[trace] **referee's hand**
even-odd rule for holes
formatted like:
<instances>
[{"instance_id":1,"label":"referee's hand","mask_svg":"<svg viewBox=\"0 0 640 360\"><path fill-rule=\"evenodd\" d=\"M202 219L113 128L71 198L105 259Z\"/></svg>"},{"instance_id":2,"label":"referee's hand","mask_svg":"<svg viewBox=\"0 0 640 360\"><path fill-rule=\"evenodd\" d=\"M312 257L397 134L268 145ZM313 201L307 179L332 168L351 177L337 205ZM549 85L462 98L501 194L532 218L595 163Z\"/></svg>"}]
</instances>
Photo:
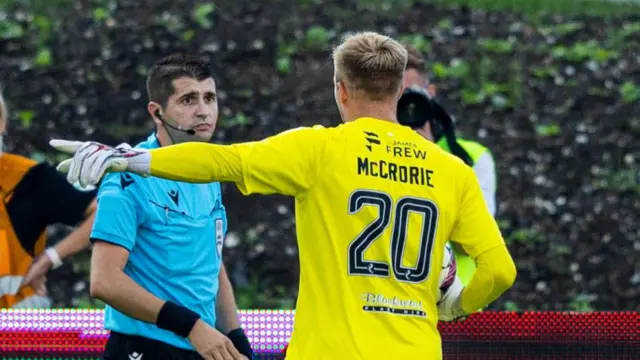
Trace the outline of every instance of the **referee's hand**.
<instances>
[{"instance_id":1,"label":"referee's hand","mask_svg":"<svg viewBox=\"0 0 640 360\"><path fill-rule=\"evenodd\" d=\"M229 339L228 337L210 326L201 320L198 320L188 337L189 341L195 348L198 353L206 360L244 360L247 358L240 354Z\"/></svg>"}]
</instances>

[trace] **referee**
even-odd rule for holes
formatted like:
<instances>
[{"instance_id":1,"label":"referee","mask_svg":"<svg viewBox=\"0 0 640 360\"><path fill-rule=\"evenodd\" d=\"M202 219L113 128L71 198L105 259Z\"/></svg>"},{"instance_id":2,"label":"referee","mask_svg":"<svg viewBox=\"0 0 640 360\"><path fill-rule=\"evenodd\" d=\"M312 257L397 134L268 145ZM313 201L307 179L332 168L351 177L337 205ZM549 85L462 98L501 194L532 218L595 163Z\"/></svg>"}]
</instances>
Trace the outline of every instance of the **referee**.
<instances>
[{"instance_id":1,"label":"referee","mask_svg":"<svg viewBox=\"0 0 640 360\"><path fill-rule=\"evenodd\" d=\"M146 178L133 174L123 173L106 176L99 189L97 214L91 237L94 247L91 263L91 294L105 302L105 328L111 331L104 355L104 360L190 359L232 360L252 358L252 349L239 323L233 291L222 262L221 255L227 224L219 183L191 184L151 177ZM173 55L163 59L150 70L147 80L148 110L156 126L156 131L136 147L150 149L185 142L210 142L218 119L216 86L209 65L198 59L180 55Z\"/></svg>"}]
</instances>

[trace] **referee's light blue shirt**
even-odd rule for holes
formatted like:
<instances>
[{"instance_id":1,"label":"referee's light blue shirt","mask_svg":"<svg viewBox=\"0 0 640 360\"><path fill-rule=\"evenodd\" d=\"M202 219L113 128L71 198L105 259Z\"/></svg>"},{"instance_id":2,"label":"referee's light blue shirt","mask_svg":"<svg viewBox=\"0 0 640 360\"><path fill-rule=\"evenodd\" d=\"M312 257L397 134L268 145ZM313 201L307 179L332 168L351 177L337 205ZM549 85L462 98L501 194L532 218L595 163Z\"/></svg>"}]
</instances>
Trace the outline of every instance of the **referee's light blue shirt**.
<instances>
[{"instance_id":1,"label":"referee's light blue shirt","mask_svg":"<svg viewBox=\"0 0 640 360\"><path fill-rule=\"evenodd\" d=\"M93 240L98 239L121 246L130 252L129 259L124 270L136 283L162 300L169 300L186 307L198 313L206 323L215 328L215 303L218 290L218 277L221 265L221 254L223 241L227 228L226 212L221 200L220 183L200 184L191 184L152 177L146 178L126 173L113 173L106 176L100 187L98 195L98 209L91 236ZM105 328L112 331L154 339L180 348L194 350L188 340L148 323L131 318L110 306L105 307ZM145 141L136 146L142 148L155 148L159 146L156 136L152 135Z\"/></svg>"}]
</instances>

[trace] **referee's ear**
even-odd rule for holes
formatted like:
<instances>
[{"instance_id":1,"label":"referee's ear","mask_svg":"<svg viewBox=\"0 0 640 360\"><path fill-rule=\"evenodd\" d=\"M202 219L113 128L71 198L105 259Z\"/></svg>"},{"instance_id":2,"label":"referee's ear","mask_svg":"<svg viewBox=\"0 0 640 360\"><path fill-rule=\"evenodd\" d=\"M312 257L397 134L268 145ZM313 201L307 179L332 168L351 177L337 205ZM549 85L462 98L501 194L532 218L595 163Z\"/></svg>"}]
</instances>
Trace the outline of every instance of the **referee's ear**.
<instances>
[{"instance_id":1,"label":"referee's ear","mask_svg":"<svg viewBox=\"0 0 640 360\"><path fill-rule=\"evenodd\" d=\"M149 114L153 120L156 126L161 126L162 124L161 116L162 112L162 108L161 105L155 102L149 102L147 106L147 109Z\"/></svg>"}]
</instances>

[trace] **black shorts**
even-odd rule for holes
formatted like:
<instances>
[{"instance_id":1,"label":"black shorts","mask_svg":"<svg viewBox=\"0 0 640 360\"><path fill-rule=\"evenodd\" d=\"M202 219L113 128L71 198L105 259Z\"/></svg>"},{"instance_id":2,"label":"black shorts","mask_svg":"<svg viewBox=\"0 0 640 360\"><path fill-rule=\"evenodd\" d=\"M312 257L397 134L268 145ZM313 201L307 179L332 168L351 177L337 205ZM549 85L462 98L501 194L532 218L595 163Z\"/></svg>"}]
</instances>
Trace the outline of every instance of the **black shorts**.
<instances>
[{"instance_id":1,"label":"black shorts","mask_svg":"<svg viewBox=\"0 0 640 360\"><path fill-rule=\"evenodd\" d=\"M105 347L103 358L105 360L200 360L204 359L196 352L182 349L159 341L137 336L129 335L118 333L112 331Z\"/></svg>"}]
</instances>

